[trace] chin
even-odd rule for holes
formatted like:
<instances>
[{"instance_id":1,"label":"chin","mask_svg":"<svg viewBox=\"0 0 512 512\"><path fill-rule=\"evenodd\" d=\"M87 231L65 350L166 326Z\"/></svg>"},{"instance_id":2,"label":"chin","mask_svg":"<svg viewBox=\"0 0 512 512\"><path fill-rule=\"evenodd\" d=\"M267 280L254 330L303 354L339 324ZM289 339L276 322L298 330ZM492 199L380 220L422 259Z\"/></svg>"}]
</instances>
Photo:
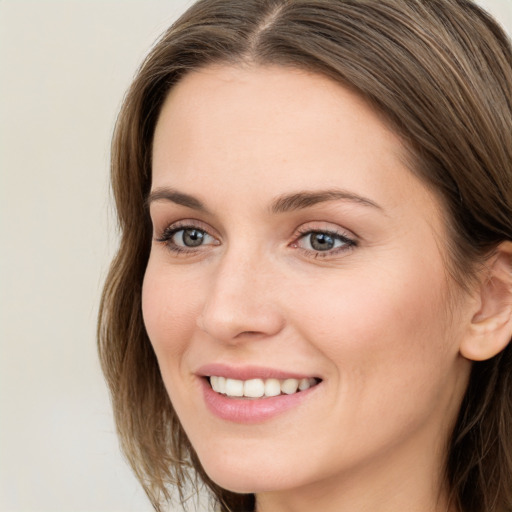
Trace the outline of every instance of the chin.
<instances>
[{"instance_id":1,"label":"chin","mask_svg":"<svg viewBox=\"0 0 512 512\"><path fill-rule=\"evenodd\" d=\"M300 476L294 473L291 468L283 469L279 463L277 465L274 458L269 455L265 464L254 460L254 458L246 456L242 459L234 460L231 458L213 457L211 453L204 462L201 458L200 460L204 470L211 480L224 489L235 493L244 494L266 492L286 489L298 485Z\"/></svg>"},{"instance_id":2,"label":"chin","mask_svg":"<svg viewBox=\"0 0 512 512\"><path fill-rule=\"evenodd\" d=\"M294 486L287 485L289 482L282 482L273 477L269 478L261 474L253 475L245 475L235 474L229 471L207 473L211 480L224 489L239 494L256 494L264 492L269 492L287 489Z\"/></svg>"}]
</instances>

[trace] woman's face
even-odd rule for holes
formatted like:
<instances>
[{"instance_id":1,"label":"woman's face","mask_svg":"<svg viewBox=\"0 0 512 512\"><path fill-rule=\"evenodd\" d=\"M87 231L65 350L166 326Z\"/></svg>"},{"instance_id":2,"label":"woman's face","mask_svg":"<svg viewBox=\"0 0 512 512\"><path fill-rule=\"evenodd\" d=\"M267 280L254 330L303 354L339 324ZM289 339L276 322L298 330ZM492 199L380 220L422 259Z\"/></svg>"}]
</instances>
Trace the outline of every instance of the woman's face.
<instances>
[{"instance_id":1,"label":"woman's face","mask_svg":"<svg viewBox=\"0 0 512 512\"><path fill-rule=\"evenodd\" d=\"M444 446L467 383L469 363L459 355L459 345L465 333L470 301L448 281L443 243L445 239L442 210L430 191L407 169L401 141L359 97L324 77L290 69L212 66L186 76L167 97L156 128L153 151L153 177L150 207L155 236L143 286L143 316L170 399L208 475L222 487L239 492L270 492L333 484L339 488L371 477L375 487L402 477L412 482L440 471Z\"/></svg>"}]
</instances>

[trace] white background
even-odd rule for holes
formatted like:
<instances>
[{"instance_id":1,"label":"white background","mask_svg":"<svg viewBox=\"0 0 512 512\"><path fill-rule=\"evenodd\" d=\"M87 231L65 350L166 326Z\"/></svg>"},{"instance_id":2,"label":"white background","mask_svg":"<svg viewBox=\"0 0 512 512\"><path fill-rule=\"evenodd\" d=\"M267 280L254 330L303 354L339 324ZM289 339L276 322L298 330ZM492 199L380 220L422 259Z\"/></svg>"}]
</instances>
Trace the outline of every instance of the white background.
<instances>
[{"instance_id":1,"label":"white background","mask_svg":"<svg viewBox=\"0 0 512 512\"><path fill-rule=\"evenodd\" d=\"M0 512L148 512L152 509L120 455L111 416L109 401L96 356L95 326L100 290L116 242L115 223L108 188L108 167L110 136L121 100L135 70L153 41L191 1L181 0L60 0L0 0L0 242L2 249L0 277ZM480 1L512 32L512 0L484 0Z\"/></svg>"}]
</instances>

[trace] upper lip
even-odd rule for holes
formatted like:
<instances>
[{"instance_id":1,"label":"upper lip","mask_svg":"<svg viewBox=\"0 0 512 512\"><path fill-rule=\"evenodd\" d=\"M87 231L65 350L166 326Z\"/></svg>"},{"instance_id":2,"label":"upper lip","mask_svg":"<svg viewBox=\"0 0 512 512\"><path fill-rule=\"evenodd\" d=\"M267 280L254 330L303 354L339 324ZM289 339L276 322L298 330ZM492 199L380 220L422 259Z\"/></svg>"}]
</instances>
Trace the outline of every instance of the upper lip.
<instances>
[{"instance_id":1,"label":"upper lip","mask_svg":"<svg viewBox=\"0 0 512 512\"><path fill-rule=\"evenodd\" d=\"M268 379L273 378L283 380L292 378L299 379L316 377L315 375L265 367L249 365L243 366L231 366L221 363L212 363L201 366L195 373L200 377L221 376L228 378L240 380L261 379Z\"/></svg>"}]
</instances>

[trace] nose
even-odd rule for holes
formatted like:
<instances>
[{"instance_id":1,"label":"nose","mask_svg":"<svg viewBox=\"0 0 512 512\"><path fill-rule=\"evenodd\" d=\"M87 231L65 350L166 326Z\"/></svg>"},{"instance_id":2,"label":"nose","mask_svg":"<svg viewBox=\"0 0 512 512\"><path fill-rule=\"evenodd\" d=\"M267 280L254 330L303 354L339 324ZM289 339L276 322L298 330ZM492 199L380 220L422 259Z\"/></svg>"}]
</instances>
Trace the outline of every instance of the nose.
<instances>
[{"instance_id":1,"label":"nose","mask_svg":"<svg viewBox=\"0 0 512 512\"><path fill-rule=\"evenodd\" d=\"M218 341L229 344L238 344L244 340L271 337L280 332L284 326L284 317L279 306L279 281L278 277L269 264L265 264L264 257L231 254L226 256L212 271L211 284L197 323L199 328Z\"/></svg>"}]
</instances>

